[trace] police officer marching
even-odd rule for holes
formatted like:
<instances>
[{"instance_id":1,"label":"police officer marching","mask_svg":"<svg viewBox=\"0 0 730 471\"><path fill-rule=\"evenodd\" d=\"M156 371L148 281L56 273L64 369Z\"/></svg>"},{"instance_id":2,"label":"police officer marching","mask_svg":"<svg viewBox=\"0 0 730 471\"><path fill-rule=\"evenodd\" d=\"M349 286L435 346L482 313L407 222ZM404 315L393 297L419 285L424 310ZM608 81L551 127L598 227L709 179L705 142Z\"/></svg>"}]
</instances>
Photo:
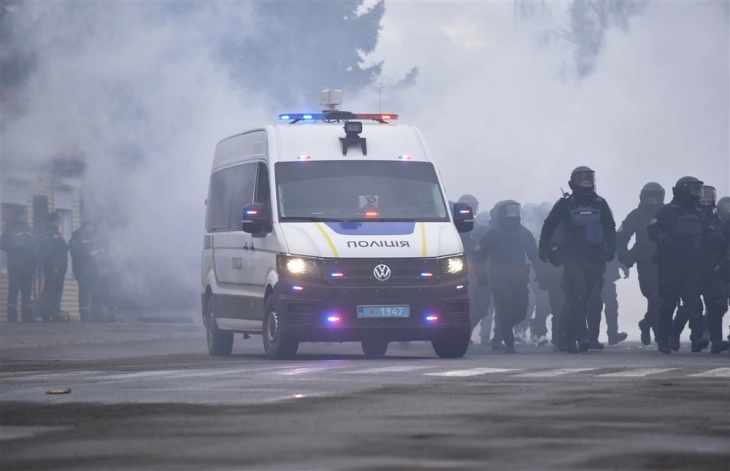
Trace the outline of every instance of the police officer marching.
<instances>
[{"instance_id":1,"label":"police officer marching","mask_svg":"<svg viewBox=\"0 0 730 471\"><path fill-rule=\"evenodd\" d=\"M728 310L726 286L720 275L721 266L724 259L727 255L727 241L724 232L723 222L718 215L716 208L717 195L714 187L705 185L703 189L699 206L709 223L708 231L705 238L702 251L703 255L702 280L701 291L705 306L707 325L712 345L710 353L717 354L730 349L730 343L724 340L722 333L723 329L722 318Z\"/></svg>"},{"instance_id":2,"label":"police officer marching","mask_svg":"<svg viewBox=\"0 0 730 471\"><path fill-rule=\"evenodd\" d=\"M606 262L614 259L616 247L616 236L615 223L607 202L595 193L595 172L584 165L573 170L569 183L572 193L555 204L544 222L540 238L539 251L539 258L547 263L551 255L551 239L558 226L563 224L564 232L560 246L564 260L565 321L564 341L570 354L590 349L603 349L603 345L595 338L589 338L588 331L598 333L603 305L601 297ZM587 330L587 322L591 328Z\"/></svg>"},{"instance_id":3,"label":"police officer marching","mask_svg":"<svg viewBox=\"0 0 730 471\"><path fill-rule=\"evenodd\" d=\"M691 176L679 178L673 189L674 197L669 204L659 209L647 228L648 237L657 245L656 260L658 264L659 294L661 298L657 331L657 342L659 351L666 354L679 350L680 346L679 336L673 318L675 311L681 299L691 327L696 326L692 337L692 350L696 351L701 350L707 341L702 338L701 326L702 304L701 299L702 249L704 236L708 230L705 216L702 210L697 207L702 194L703 182Z\"/></svg>"},{"instance_id":4,"label":"police officer marching","mask_svg":"<svg viewBox=\"0 0 730 471\"><path fill-rule=\"evenodd\" d=\"M474 259L476 272L481 276L487 275L497 309L497 314L501 328L506 353L514 353L514 327L526 318L528 303L528 288L530 268L526 261L537 263L537 248L535 240L530 231L521 224L521 205L514 201L508 200L500 203L497 214L497 226L488 231L475 249Z\"/></svg>"},{"instance_id":5,"label":"police officer marching","mask_svg":"<svg viewBox=\"0 0 730 471\"><path fill-rule=\"evenodd\" d=\"M41 300L41 311L42 319L46 322L64 320L61 310L61 303L65 277L68 267L68 255L69 247L60 232L61 218L58 212L53 211L49 216L50 231L45 239L43 247L44 289Z\"/></svg>"},{"instance_id":6,"label":"police officer marching","mask_svg":"<svg viewBox=\"0 0 730 471\"><path fill-rule=\"evenodd\" d=\"M18 321L18 309L17 300L19 291L21 295L21 313L23 322L34 322L35 318L31 296L33 281L37 260L36 254L37 244L33 229L27 222L27 211L23 208L17 208L14 212L14 219L4 231L0 240L0 249L7 252L7 265L9 282L8 305L8 321L14 323Z\"/></svg>"},{"instance_id":7,"label":"police officer marching","mask_svg":"<svg viewBox=\"0 0 730 471\"><path fill-rule=\"evenodd\" d=\"M656 339L661 300L659 296L658 265L652 261L656 248L655 244L650 240L646 229L650 222L656 214L658 209L664 205L665 191L660 184L653 182L646 183L640 193L640 201L638 207L631 211L623 221L617 232L617 256L620 262L630 269L636 264L641 293L647 299L647 310L643 319L638 323L641 334L641 340L644 345L650 345L652 329ZM628 244L635 234L635 244L629 249Z\"/></svg>"}]
</instances>

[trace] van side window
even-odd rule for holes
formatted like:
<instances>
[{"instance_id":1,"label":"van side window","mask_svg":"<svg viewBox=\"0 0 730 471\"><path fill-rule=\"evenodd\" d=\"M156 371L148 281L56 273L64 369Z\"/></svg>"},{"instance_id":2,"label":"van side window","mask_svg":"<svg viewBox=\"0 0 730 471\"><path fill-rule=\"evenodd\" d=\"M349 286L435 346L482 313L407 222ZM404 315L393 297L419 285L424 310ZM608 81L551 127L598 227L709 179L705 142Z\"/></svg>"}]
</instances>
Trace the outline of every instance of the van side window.
<instances>
[{"instance_id":1,"label":"van side window","mask_svg":"<svg viewBox=\"0 0 730 471\"><path fill-rule=\"evenodd\" d=\"M218 171L211 176L207 209L206 228L208 232L215 232L236 231L240 230L243 207L253 202L253 197L257 165L256 163L250 163Z\"/></svg>"},{"instance_id":2,"label":"van side window","mask_svg":"<svg viewBox=\"0 0 730 471\"><path fill-rule=\"evenodd\" d=\"M258 174L255 199L254 202L262 204L264 215L271 215L271 200L269 178L269 174L267 166L265 163L258 163Z\"/></svg>"}]
</instances>

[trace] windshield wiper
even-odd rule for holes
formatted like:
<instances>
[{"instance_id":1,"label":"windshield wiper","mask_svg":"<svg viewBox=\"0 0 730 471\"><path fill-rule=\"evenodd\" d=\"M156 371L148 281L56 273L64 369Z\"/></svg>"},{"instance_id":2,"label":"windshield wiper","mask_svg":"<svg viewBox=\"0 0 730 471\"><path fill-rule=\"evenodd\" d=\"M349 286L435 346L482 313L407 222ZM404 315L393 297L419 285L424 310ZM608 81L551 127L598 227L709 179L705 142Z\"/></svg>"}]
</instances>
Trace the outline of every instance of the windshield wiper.
<instances>
[{"instance_id":1,"label":"windshield wiper","mask_svg":"<svg viewBox=\"0 0 730 471\"><path fill-rule=\"evenodd\" d=\"M283 217L281 222L343 222L346 220L335 218L318 217L310 216L286 216L288 217Z\"/></svg>"},{"instance_id":2,"label":"windshield wiper","mask_svg":"<svg viewBox=\"0 0 730 471\"><path fill-rule=\"evenodd\" d=\"M328 222L351 223L376 222L416 222L416 219L400 218L346 218L332 218L309 216L288 216L283 218L281 222Z\"/></svg>"}]
</instances>

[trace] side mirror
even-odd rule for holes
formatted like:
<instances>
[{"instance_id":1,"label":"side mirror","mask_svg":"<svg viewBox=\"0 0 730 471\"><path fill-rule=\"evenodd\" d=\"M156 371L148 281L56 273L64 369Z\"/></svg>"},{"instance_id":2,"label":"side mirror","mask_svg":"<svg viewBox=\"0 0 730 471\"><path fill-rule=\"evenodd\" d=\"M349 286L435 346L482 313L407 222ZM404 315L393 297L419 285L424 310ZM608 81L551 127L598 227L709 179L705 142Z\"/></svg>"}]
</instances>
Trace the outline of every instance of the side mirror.
<instances>
[{"instance_id":1,"label":"side mirror","mask_svg":"<svg viewBox=\"0 0 730 471\"><path fill-rule=\"evenodd\" d=\"M454 223L459 233L464 233L472 231L474 227L474 217L472 208L468 205L463 203L454 203L453 212Z\"/></svg>"},{"instance_id":2,"label":"side mirror","mask_svg":"<svg viewBox=\"0 0 730 471\"><path fill-rule=\"evenodd\" d=\"M270 226L270 222L268 216L264 214L262 203L253 203L244 207L242 213L242 231L251 234L259 234L265 231Z\"/></svg>"}]
</instances>

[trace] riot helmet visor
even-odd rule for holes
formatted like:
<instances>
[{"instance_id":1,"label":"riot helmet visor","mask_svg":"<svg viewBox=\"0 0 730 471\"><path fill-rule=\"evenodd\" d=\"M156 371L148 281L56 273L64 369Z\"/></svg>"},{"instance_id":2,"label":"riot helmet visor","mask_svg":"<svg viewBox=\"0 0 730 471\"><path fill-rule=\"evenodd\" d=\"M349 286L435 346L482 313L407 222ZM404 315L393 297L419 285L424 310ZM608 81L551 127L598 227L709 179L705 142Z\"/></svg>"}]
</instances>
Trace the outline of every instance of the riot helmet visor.
<instances>
[{"instance_id":1,"label":"riot helmet visor","mask_svg":"<svg viewBox=\"0 0 730 471\"><path fill-rule=\"evenodd\" d=\"M571 176L571 181L576 187L591 188L595 187L595 173L590 170L582 170L574 172Z\"/></svg>"},{"instance_id":2,"label":"riot helmet visor","mask_svg":"<svg viewBox=\"0 0 730 471\"><path fill-rule=\"evenodd\" d=\"M704 187L703 182L699 181L693 181L687 183L687 187L691 196L693 196L701 198L703 194L703 189Z\"/></svg>"},{"instance_id":3,"label":"riot helmet visor","mask_svg":"<svg viewBox=\"0 0 730 471\"><path fill-rule=\"evenodd\" d=\"M522 209L520 204L515 202L510 202L508 203L504 203L500 208L500 216L506 218L522 218Z\"/></svg>"},{"instance_id":4,"label":"riot helmet visor","mask_svg":"<svg viewBox=\"0 0 730 471\"><path fill-rule=\"evenodd\" d=\"M704 206L714 206L717 200L716 193L716 189L711 186L703 186L701 193L700 199L699 203Z\"/></svg>"}]
</instances>

